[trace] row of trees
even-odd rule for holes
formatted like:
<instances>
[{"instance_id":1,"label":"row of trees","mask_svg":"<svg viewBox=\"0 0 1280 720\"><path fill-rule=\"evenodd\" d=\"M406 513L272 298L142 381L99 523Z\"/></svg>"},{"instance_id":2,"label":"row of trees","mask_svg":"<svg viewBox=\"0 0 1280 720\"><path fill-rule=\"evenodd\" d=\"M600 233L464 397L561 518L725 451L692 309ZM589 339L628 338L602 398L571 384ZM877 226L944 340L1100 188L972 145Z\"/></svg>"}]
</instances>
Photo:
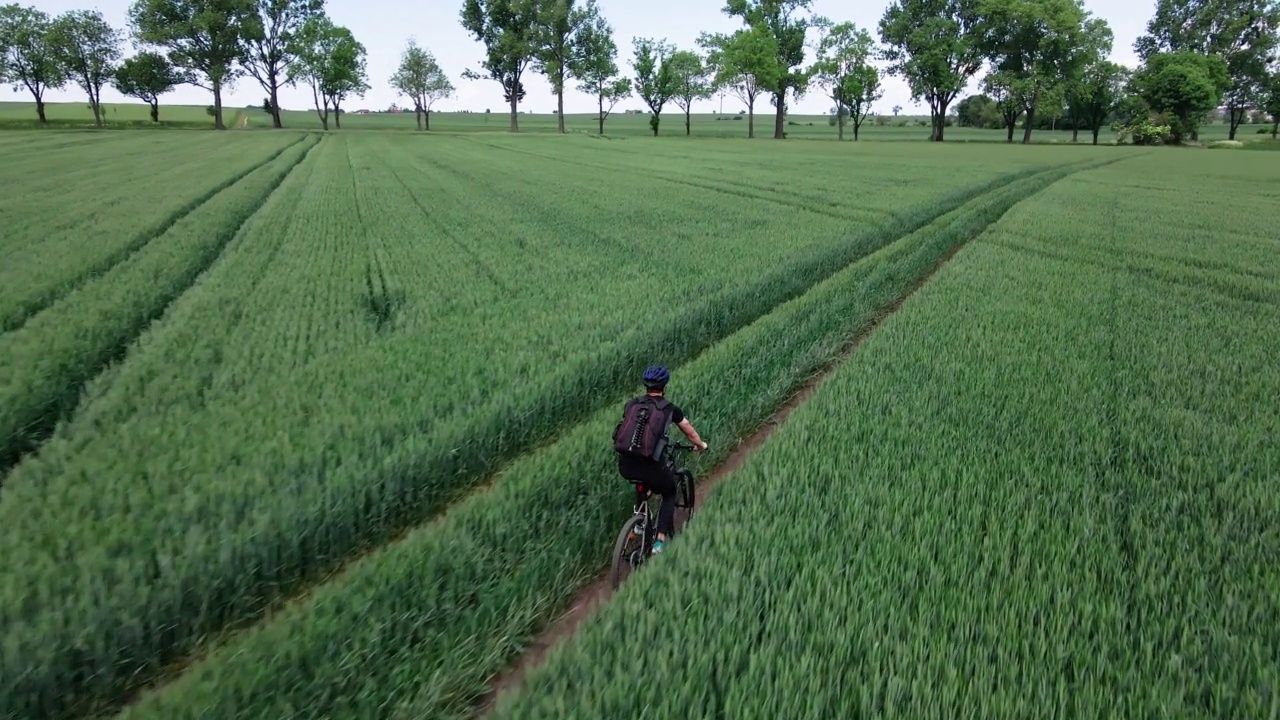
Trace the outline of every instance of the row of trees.
<instances>
[{"instance_id":1,"label":"row of trees","mask_svg":"<svg viewBox=\"0 0 1280 720\"><path fill-rule=\"evenodd\" d=\"M486 49L479 70L467 69L462 77L499 82L516 132L528 72L545 75L557 97L560 132L564 132L564 95L571 82L596 99L599 131L618 102L635 94L649 107L652 132L658 133L663 111L673 103L683 111L688 135L692 104L718 92L736 94L747 106L749 135L754 137L756 101L767 95L774 109L774 138L784 138L787 103L817 89L832 100L841 140L847 122L855 134L882 94L880 69L905 79L914 99L929 105L933 140L942 141L949 109L977 74L985 70L982 96L966 99L965 116L999 117L1011 143L1020 119L1026 143L1044 116L1069 117L1073 128L1097 131L1112 119L1128 128L1165 122L1171 139L1195 138L1202 119L1225 101L1232 139L1252 109L1274 115L1280 77L1275 53L1280 45L1280 0L1158 0L1156 12L1136 46L1143 65L1130 70L1110 61L1114 35L1104 19L1091 15L1080 0L893 0L878 24L878 44L868 29L811 14L811 0L727 0L722 12L742 23L734 33L702 33L695 48L679 49L662 39L634 38L630 74L620 71L613 30L594 0L464 0L459 21ZM280 127L279 88L300 83L311 88L317 113L326 129L331 113L339 126L342 102L369 90L364 46L324 14L323 0L135 0L129 11L130 37L143 51L121 63L123 37L95 11L73 11L53 19L38 9L11 5L0 8L0 75L33 94L44 122L43 92L73 81L85 90L100 124L100 89L108 83L151 104L153 119L158 117L158 97L179 84L196 84L213 92L215 127L222 128L222 91L242 75L252 76L263 87L275 127ZM431 53L411 39L389 84L413 101L419 128L429 128L431 105L455 90Z\"/></svg>"},{"instance_id":2,"label":"row of trees","mask_svg":"<svg viewBox=\"0 0 1280 720\"><path fill-rule=\"evenodd\" d=\"M703 34L697 43L704 54L649 38L634 39L633 77L622 77L616 65L617 50L593 0L465 0L461 22L487 49L481 72L468 71L466 78L488 77L500 83L511 109L511 131L518 131L518 104L524 98L523 75L529 66L547 76L560 99L561 132L566 79L579 79L583 91L596 95L601 128L613 105L633 91L649 106L651 130L657 135L664 108L672 101L684 111L687 134L691 104L718 91L731 91L747 105L749 135L754 136L755 102L766 93L775 109L774 138L783 138L786 104L817 87L832 99L841 139L847 120L857 130L882 94L880 73L872 60L886 61L888 72L906 80L914 100L929 104L933 140L942 141L949 109L973 78L986 69L981 100L996 110L1012 143L1018 120L1023 120L1023 143L1029 143L1041 112L1069 113L1074 129L1089 128L1095 137L1107 121L1123 111L1128 127L1166 121L1172 141L1195 136L1201 121L1225 100L1232 138L1250 111L1261 109L1273 116L1280 71L1275 65L1280 38L1280 4L1275 0L1160 0L1145 34L1136 45L1143 67L1128 70L1110 61L1114 37L1106 21L1089 13L1081 0L894 0L879 21L879 47L866 29L810 14L811 0L727 0L723 12L744 24L733 34ZM806 49L814 51L812 63L806 66Z\"/></svg>"},{"instance_id":3,"label":"row of trees","mask_svg":"<svg viewBox=\"0 0 1280 720\"><path fill-rule=\"evenodd\" d=\"M97 124L102 125L101 91L109 83L122 93L149 103L153 121L159 122L159 97L185 83L211 91L215 128L224 129L222 93L241 77L253 77L267 93L263 105L271 114L274 127L282 127L279 100L280 88L301 84L311 89L317 114L326 130L331 116L340 128L343 101L367 92L366 49L347 28L335 25L324 11L323 0L137 0L129 7L129 38L141 51L122 62L126 34L112 27L98 11L74 10L53 18L40 9L12 4L0 7L0 79L33 94L40 123L46 123L45 93L73 82L86 92ZM391 84L413 100L420 127L433 102L454 90L432 55L411 39Z\"/></svg>"},{"instance_id":4,"label":"row of trees","mask_svg":"<svg viewBox=\"0 0 1280 720\"><path fill-rule=\"evenodd\" d=\"M1100 129L1109 123L1119 131L1145 137L1161 125L1169 128L1155 140L1179 142L1186 138L1195 139L1202 122L1224 104L1231 140L1251 113L1273 117L1273 136L1280 125L1280 69L1275 66L1280 37L1280 6L1270 0L1160 0L1145 33L1134 45L1143 63L1139 68L1127 68L1108 60L1113 34L1100 19L1088 18L1078 26L1081 31L1075 58L1068 42L1063 50L1041 55L1039 61L1056 59L1064 64L1045 78L1018 71L1028 65L1025 56L1003 55L983 81L983 93L963 100L957 114L962 125L1007 128L1010 143L1019 118L1024 120L1024 140L1029 140L1032 129L1046 124L1035 117L1041 107L1067 122L1076 134L1081 129L1091 130L1096 145ZM1059 11L1067 12L1069 3L1056 0ZM1065 30L1075 29L1075 18L1063 24ZM1055 13L1045 13L1050 29ZM1017 3L1025 11L1034 3Z\"/></svg>"},{"instance_id":5,"label":"row of trees","mask_svg":"<svg viewBox=\"0 0 1280 720\"><path fill-rule=\"evenodd\" d=\"M875 51L868 31L805 13L812 0L728 0L723 12L742 21L743 27L732 34L701 34L697 49L679 49L663 39L633 38L632 74L626 77L618 67L618 50L611 27L594 0L465 0L460 22L487 50L479 71L467 70L463 77L499 82L510 108L510 130L519 132L519 103L525 98L524 79L529 70L545 75L558 99L559 131L564 132L563 97L570 80L596 99L599 132L618 101L636 94L649 108L652 133L658 134L663 112L672 102L683 111L688 135L693 103L719 92L731 92L747 105L749 136L754 137L756 101L767 92L775 109L774 137L783 138L787 100L799 96L815 85L823 88L840 110L840 135L842 139L846 117L852 121L856 133L872 104L882 96L879 73L871 63ZM816 61L804 68L809 29L817 29Z\"/></svg>"}]
</instances>

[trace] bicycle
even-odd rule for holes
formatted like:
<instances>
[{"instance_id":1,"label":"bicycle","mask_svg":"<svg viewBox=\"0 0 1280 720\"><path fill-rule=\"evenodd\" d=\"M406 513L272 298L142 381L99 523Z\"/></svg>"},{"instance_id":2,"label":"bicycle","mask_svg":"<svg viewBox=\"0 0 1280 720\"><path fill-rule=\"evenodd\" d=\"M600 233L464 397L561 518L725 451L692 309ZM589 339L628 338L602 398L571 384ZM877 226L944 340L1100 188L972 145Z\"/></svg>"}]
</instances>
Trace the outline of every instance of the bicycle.
<instances>
[{"instance_id":1,"label":"bicycle","mask_svg":"<svg viewBox=\"0 0 1280 720\"><path fill-rule=\"evenodd\" d=\"M632 481L636 493L632 516L624 523L616 541L611 566L610 578L612 589L616 590L626 576L640 567L653 553L653 545L657 538L656 519L657 515L652 502L653 492L642 483ZM675 468L675 451L693 451L695 446L678 443L669 443L663 451L663 463L668 467L674 468L676 477L676 507L674 529L678 533L692 516L695 502L694 478L690 470L683 467Z\"/></svg>"}]
</instances>

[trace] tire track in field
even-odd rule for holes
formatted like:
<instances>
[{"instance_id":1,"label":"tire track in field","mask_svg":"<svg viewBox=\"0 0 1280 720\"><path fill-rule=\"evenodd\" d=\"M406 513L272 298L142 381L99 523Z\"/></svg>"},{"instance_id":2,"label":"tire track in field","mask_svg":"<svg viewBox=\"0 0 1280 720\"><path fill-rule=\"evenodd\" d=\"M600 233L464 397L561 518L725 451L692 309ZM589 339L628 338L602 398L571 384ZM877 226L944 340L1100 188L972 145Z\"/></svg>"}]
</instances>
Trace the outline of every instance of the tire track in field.
<instances>
[{"instance_id":1,"label":"tire track in field","mask_svg":"<svg viewBox=\"0 0 1280 720\"><path fill-rule=\"evenodd\" d=\"M56 394L32 399L19 431L0 444L0 485L4 476L26 456L37 451L52 434L59 423L73 414L80 401L82 390L107 368L124 358L133 344L153 322L164 316L170 306L199 281L200 277L214 265L251 217L255 215L293 171L306 160L312 150L321 144L322 140L314 143L269 184L269 189L249 203L243 214L224 227L209 231L218 234L210 247L198 256L173 288L155 298L155 302L143 309L130 313L127 321L116 328L108 340L78 356L57 379L62 386ZM25 329L25 325L6 337L12 338ZM297 146L294 142L273 157L277 157L289 148ZM305 135L299 142L309 141L310 135Z\"/></svg>"},{"instance_id":2,"label":"tire track in field","mask_svg":"<svg viewBox=\"0 0 1280 720\"><path fill-rule=\"evenodd\" d=\"M1174 268L1160 266L1183 263L1181 259L1160 257L1152 253L1132 253L1140 257L1146 257L1149 264L1140 264L1124 257L1095 250L1070 252L1009 241L993 241L991 245L1008 250L1059 261L1089 266L1108 271L1121 272L1156 283L1163 283L1212 295L1231 302L1260 304L1280 308L1280 292L1247 287L1228 277L1222 277L1220 273L1236 271L1211 270L1192 262L1184 263L1207 274L1202 278L1188 277ZM1246 269L1239 273L1252 276ZM1265 278L1264 282L1274 282Z\"/></svg>"},{"instance_id":3,"label":"tire track in field","mask_svg":"<svg viewBox=\"0 0 1280 720\"><path fill-rule=\"evenodd\" d=\"M864 222L868 219L863 215L854 215L840 212L830 208L841 207L840 203L827 201L828 206L824 207L789 201L772 189L762 191L741 189L754 187L747 183L735 183L735 187L727 187L712 183L694 181L686 177L672 176L646 169L626 168L587 162L534 152L523 148L516 148L472 138L466 138L471 142L506 151L523 154L563 164L612 172L624 172L635 175L640 175L656 180L687 186L718 193L742 199L767 202L793 209L798 209L841 220L857 222ZM794 192L785 194L794 197Z\"/></svg>"},{"instance_id":4,"label":"tire track in field","mask_svg":"<svg viewBox=\"0 0 1280 720\"><path fill-rule=\"evenodd\" d=\"M955 257L968 244L998 223L1017 205L1036 196L1062 180L1081 172L1102 168L1128 158L1116 158L1102 162L1084 163L1043 171L1026 180L1031 181L1038 177L1052 177L1048 182L1032 184L1032 190L1001 206L997 215L985 225L966 233L892 302L880 309L867 325L856 332L839 355L814 374L752 433L738 441L734 449L698 483L694 506L699 510L716 486L743 466L786 421L793 411L809 400L836 371L857 352L866 340ZM576 632L612 595L609 578L607 566L568 603L568 609L546 626L532 643L490 681L488 689L474 707L473 718L491 717L501 696L519 689L524 678L542 665L553 648L572 638ZM981 203L1004 187L978 196L955 210ZM893 244L907 239L913 232L899 238Z\"/></svg>"},{"instance_id":5,"label":"tire track in field","mask_svg":"<svg viewBox=\"0 0 1280 720\"><path fill-rule=\"evenodd\" d=\"M54 304L91 279L104 274L128 259L211 199L260 168L267 165L308 138L310 134L302 134L294 142L289 143L246 170L232 176L184 204L175 211L137 234L126 244L97 263L86 268L74 278L48 294L28 303L20 309L19 314L5 325L0 325L0 334L21 329L31 318Z\"/></svg>"},{"instance_id":6,"label":"tire track in field","mask_svg":"<svg viewBox=\"0 0 1280 720\"><path fill-rule=\"evenodd\" d=\"M435 214L423 203L405 180L396 169L396 162L387 162L387 169L420 211L424 219L434 225L441 235L472 260L473 267L507 297L514 297L515 293L511 288L476 251L438 220Z\"/></svg>"}]
</instances>

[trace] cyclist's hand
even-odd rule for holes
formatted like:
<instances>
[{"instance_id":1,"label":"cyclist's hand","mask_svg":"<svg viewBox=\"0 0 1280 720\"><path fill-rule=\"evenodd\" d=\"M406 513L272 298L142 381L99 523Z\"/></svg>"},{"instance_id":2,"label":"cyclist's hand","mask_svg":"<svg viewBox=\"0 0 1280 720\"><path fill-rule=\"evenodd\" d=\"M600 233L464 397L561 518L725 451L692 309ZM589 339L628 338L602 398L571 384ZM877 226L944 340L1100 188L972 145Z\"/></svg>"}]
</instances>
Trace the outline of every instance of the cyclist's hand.
<instances>
[{"instance_id":1,"label":"cyclist's hand","mask_svg":"<svg viewBox=\"0 0 1280 720\"><path fill-rule=\"evenodd\" d=\"M696 452L701 453L706 451L709 445L703 440L696 448Z\"/></svg>"}]
</instances>

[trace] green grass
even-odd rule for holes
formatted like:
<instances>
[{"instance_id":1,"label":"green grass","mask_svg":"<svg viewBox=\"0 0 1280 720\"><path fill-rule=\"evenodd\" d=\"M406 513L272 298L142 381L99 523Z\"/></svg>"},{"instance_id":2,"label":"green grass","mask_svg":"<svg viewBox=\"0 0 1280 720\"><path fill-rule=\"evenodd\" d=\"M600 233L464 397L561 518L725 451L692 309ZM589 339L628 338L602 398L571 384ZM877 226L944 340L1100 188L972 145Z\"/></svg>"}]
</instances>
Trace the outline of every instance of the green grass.
<instances>
[{"instance_id":1,"label":"green grass","mask_svg":"<svg viewBox=\"0 0 1280 720\"><path fill-rule=\"evenodd\" d=\"M715 497L666 555L640 572L500 709L499 718L666 716L743 718L1125 716L1264 717L1275 710L1280 635L1280 512L1274 483L1280 475L1277 356L1280 352L1280 245L1276 245L1268 190L1276 169L1252 154L1159 152L1070 177L1020 205L961 253L868 340Z\"/></svg>"},{"instance_id":2,"label":"green grass","mask_svg":"<svg viewBox=\"0 0 1280 720\"><path fill-rule=\"evenodd\" d=\"M281 148L238 175L232 176L167 219L168 228L153 236L142 236L143 244L121 253L120 262L83 277L82 282L11 332L0 334L0 437L7 439L0 449L0 470L8 469L22 454L38 446L59 419L67 417L78 402L82 386L112 360L121 355L134 338L209 267L247 219L319 139L314 136L295 136L296 143ZM140 199L127 205L136 215L145 215L146 203ZM116 229L108 225L98 231L109 234Z\"/></svg>"},{"instance_id":3,"label":"green grass","mask_svg":"<svg viewBox=\"0 0 1280 720\"><path fill-rule=\"evenodd\" d=\"M0 251L0 332L12 331L86 279L107 270L160 234L176 219L298 138L297 133L242 136L226 140L204 134L184 136L180 141L151 133L110 137L21 132L0 169L0 183L7 189L0 197L0 215L5 225Z\"/></svg>"},{"instance_id":4,"label":"green grass","mask_svg":"<svg viewBox=\"0 0 1280 720\"><path fill-rule=\"evenodd\" d=\"M5 478L0 514L0 551L8 558L0 585L0 618L8 629L0 682L6 713L27 717L74 714L89 700L110 702L195 648L207 634L254 619L277 597L444 507L486 474L600 409L651 359L678 365L887 242L910 233L1011 175L1036 167L1118 156L1114 148L1065 153L1038 148L992 151L970 146L767 144L726 141L697 147L662 139L612 143L577 137L423 138L367 133L330 137L287 177L213 266L105 372L89 384L73 416ZM156 134L180 145L185 134Z\"/></svg>"}]
</instances>

